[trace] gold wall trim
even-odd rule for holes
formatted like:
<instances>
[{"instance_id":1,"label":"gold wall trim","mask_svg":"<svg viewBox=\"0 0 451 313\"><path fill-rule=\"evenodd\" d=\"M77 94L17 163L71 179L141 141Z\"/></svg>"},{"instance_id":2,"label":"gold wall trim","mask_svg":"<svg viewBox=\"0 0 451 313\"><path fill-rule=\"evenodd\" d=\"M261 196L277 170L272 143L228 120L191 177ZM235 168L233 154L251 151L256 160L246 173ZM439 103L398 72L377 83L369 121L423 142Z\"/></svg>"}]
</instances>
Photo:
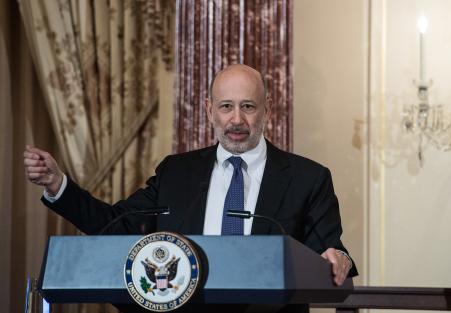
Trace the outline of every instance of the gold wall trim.
<instances>
[{"instance_id":1,"label":"gold wall trim","mask_svg":"<svg viewBox=\"0 0 451 313\"><path fill-rule=\"evenodd\" d=\"M363 238L364 236L363 253L364 257L363 272L363 279L362 281L364 285L369 285L370 271L370 226L371 182L371 143L371 112L372 68L372 29L373 31L372 22L372 0L368 0L366 3L366 15L365 15L367 27L366 37L365 39L368 44L366 54L367 54L366 67L366 98L365 115L367 123L365 139L368 144L366 146L364 157L365 166L363 174L364 190L364 205L365 205L363 217L364 221Z\"/></svg>"},{"instance_id":2,"label":"gold wall trim","mask_svg":"<svg viewBox=\"0 0 451 313\"><path fill-rule=\"evenodd\" d=\"M385 90L386 82L386 43L387 27L386 0L381 0L381 48L380 55L381 59L380 80L380 101L379 106L380 124L379 139L380 145L379 149L380 157L379 165L380 177L379 201L380 205L380 219L379 223L380 231L380 244L379 248L380 258L379 257L380 265L380 284L385 285L385 254L386 250L385 235L386 227L385 223L386 217L386 205L385 200L386 196L385 189L385 156L385 148L386 144L385 140L386 128L386 114L385 110L386 106L386 88Z\"/></svg>"}]
</instances>

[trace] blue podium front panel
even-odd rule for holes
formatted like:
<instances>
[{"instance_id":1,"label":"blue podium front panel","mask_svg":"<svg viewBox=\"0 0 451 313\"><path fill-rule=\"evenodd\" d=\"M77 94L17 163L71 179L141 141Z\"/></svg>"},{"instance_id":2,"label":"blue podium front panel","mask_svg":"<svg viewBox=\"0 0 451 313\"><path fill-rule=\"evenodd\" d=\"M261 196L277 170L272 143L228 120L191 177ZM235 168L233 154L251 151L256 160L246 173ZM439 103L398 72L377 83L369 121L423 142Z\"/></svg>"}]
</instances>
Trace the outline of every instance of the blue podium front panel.
<instances>
[{"instance_id":1,"label":"blue podium front panel","mask_svg":"<svg viewBox=\"0 0 451 313\"><path fill-rule=\"evenodd\" d=\"M278 236L187 236L199 250L203 265L204 282L201 290L192 301L208 303L268 303L335 302L343 300L352 288L352 282L342 287L334 286L330 277L330 267L321 257L290 237ZM132 301L129 296L124 281L124 264L130 249L142 236L61 236L50 238L41 274L40 284L44 297L51 302L98 302L127 303ZM321 292L314 291L327 290L327 296ZM329 282L325 289L324 279ZM320 275L322 279L315 279L316 275Z\"/></svg>"}]
</instances>

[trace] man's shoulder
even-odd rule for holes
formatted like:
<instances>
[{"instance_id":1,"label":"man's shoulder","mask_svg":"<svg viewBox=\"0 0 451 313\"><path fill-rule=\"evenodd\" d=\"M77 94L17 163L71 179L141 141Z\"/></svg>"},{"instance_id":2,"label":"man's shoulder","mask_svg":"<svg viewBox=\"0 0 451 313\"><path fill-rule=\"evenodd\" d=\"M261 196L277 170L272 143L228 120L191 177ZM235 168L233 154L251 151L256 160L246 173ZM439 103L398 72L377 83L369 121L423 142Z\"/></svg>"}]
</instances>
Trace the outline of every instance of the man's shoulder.
<instances>
[{"instance_id":1,"label":"man's shoulder","mask_svg":"<svg viewBox=\"0 0 451 313\"><path fill-rule=\"evenodd\" d=\"M161 161L155 170L155 176L153 176L145 183L150 184L152 179L158 177L162 178L163 177L172 181L175 179L180 180L200 171L207 166L207 167L211 167L214 163L216 152L216 146L210 146L205 148L194 150L187 152L168 155Z\"/></svg>"},{"instance_id":2,"label":"man's shoulder","mask_svg":"<svg viewBox=\"0 0 451 313\"><path fill-rule=\"evenodd\" d=\"M304 170L319 171L326 169L327 168L318 162L304 156L282 150L278 148L274 145L268 141L268 157L279 162L284 163L292 167Z\"/></svg>"},{"instance_id":3,"label":"man's shoulder","mask_svg":"<svg viewBox=\"0 0 451 313\"><path fill-rule=\"evenodd\" d=\"M216 154L217 145L213 145L204 148L181 153L172 154L165 157L158 166L156 172L158 172L164 169L166 170L168 169L178 171L192 170L204 165L214 162Z\"/></svg>"},{"instance_id":4,"label":"man's shoulder","mask_svg":"<svg viewBox=\"0 0 451 313\"><path fill-rule=\"evenodd\" d=\"M322 182L331 180L332 176L329 169L318 162L304 156L281 150L273 146L268 145L268 157L267 162L272 162L272 168L274 168L274 164L276 164L276 168L279 168L284 175L290 176L295 186L300 184L304 186L317 184Z\"/></svg>"},{"instance_id":5,"label":"man's shoulder","mask_svg":"<svg viewBox=\"0 0 451 313\"><path fill-rule=\"evenodd\" d=\"M183 161L196 160L200 158L210 157L214 157L216 154L217 145L213 145L204 148L193 150L187 152L172 154L167 156L166 159L167 159L173 162L176 161Z\"/></svg>"}]
</instances>

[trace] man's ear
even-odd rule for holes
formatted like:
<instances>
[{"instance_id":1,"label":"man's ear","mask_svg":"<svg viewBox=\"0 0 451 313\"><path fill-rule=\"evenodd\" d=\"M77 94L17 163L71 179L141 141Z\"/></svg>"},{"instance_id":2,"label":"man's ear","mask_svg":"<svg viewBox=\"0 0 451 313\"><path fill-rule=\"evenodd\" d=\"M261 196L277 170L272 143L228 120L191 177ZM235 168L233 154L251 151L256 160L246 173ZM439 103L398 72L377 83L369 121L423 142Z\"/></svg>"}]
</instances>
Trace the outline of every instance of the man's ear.
<instances>
[{"instance_id":1,"label":"man's ear","mask_svg":"<svg viewBox=\"0 0 451 313\"><path fill-rule=\"evenodd\" d=\"M208 98L206 98L205 101L205 108L209 122L212 123L212 101Z\"/></svg>"}]
</instances>

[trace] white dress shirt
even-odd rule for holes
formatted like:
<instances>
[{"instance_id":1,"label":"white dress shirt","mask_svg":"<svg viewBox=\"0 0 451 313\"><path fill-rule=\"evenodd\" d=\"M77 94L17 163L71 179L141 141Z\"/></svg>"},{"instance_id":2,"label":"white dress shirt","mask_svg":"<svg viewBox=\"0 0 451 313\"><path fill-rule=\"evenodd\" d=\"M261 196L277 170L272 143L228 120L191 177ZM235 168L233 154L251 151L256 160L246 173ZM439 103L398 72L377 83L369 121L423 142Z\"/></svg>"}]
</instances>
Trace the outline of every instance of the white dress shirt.
<instances>
[{"instance_id":1,"label":"white dress shirt","mask_svg":"<svg viewBox=\"0 0 451 313\"><path fill-rule=\"evenodd\" d=\"M244 210L254 213L266 162L266 154L267 150L266 141L262 135L257 146L253 149L239 155L235 155L225 150L219 143L216 154L217 158L212 173L208 192L205 216L203 232L204 235L221 235L223 213L224 203L234 170L233 166L227 159L232 156L237 156L241 157L243 161L242 166L244 185ZM244 235L250 235L252 226L253 219L244 219Z\"/></svg>"}]
</instances>

